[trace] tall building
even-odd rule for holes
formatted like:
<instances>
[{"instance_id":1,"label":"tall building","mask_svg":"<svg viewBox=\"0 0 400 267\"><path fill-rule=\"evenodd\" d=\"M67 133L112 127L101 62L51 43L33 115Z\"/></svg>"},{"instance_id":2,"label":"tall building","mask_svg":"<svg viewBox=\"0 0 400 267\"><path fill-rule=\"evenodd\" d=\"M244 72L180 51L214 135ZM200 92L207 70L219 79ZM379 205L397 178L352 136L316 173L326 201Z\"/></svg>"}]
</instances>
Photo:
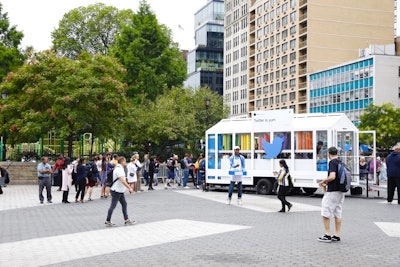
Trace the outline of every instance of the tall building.
<instances>
[{"instance_id":1,"label":"tall building","mask_svg":"<svg viewBox=\"0 0 400 267\"><path fill-rule=\"evenodd\" d=\"M384 46L371 46L367 49L360 50L361 58L347 62L318 71L309 74L309 93L310 113L320 112L324 113L341 112L345 113L355 125L359 124L361 116L370 103L377 105L381 105L385 103L392 103L396 108L400 108L400 57L395 55L395 44Z\"/></svg>"},{"instance_id":2,"label":"tall building","mask_svg":"<svg viewBox=\"0 0 400 267\"><path fill-rule=\"evenodd\" d=\"M280 0L250 0L248 29L249 33L248 90L248 113L254 110L263 110L293 108L297 114L308 112L308 87L307 74L321 69L357 58L359 48L367 47L371 44L384 44L393 43L394 21L394 0L388 0ZM239 6L233 7L232 13L240 11L240 4L249 1L226 1L226 5L232 2L240 2Z\"/></svg>"},{"instance_id":3,"label":"tall building","mask_svg":"<svg viewBox=\"0 0 400 267\"><path fill-rule=\"evenodd\" d=\"M248 49L249 19L249 11L250 1L246 0L225 0L225 32L224 69L224 103L230 107L230 113L232 117L247 117L249 112L248 107L248 91L249 87L248 82L248 70L249 66Z\"/></svg>"},{"instance_id":4,"label":"tall building","mask_svg":"<svg viewBox=\"0 0 400 267\"><path fill-rule=\"evenodd\" d=\"M194 88L203 87L207 87L221 95L223 95L223 71L224 19L224 0L209 0L199 11L195 13L195 49L189 51L187 60L188 60L187 70L188 74L188 78L185 83L185 87L190 87Z\"/></svg>"}]
</instances>

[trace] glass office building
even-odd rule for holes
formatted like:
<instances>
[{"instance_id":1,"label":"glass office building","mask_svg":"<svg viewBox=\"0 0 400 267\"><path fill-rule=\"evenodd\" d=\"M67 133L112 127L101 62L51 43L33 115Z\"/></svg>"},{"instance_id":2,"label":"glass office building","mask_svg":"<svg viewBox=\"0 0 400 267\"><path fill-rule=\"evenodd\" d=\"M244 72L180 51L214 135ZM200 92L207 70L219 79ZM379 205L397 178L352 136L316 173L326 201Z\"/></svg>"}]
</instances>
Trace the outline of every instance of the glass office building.
<instances>
[{"instance_id":1,"label":"glass office building","mask_svg":"<svg viewBox=\"0 0 400 267\"><path fill-rule=\"evenodd\" d=\"M345 113L355 125L359 125L360 117L365 109L372 103L378 105L389 102L393 103L397 107L399 107L400 85L400 57L387 55L373 55L312 73L309 76L309 113L329 113L340 112Z\"/></svg>"},{"instance_id":2,"label":"glass office building","mask_svg":"<svg viewBox=\"0 0 400 267\"><path fill-rule=\"evenodd\" d=\"M223 62L224 32L224 0L209 0L206 5L199 10L195 15L195 42L196 48L192 50L188 53L188 78L185 83L185 87L190 87L194 88L203 87L207 87L221 95L223 95Z\"/></svg>"}]
</instances>

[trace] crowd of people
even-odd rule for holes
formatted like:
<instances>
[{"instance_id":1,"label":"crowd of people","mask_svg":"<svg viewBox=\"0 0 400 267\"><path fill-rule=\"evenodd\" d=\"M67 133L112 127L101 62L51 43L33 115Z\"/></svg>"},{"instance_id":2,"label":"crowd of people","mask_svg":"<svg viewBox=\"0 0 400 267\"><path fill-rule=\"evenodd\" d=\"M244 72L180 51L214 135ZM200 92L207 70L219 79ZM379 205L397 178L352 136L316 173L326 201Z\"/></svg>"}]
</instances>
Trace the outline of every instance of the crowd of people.
<instances>
[{"instance_id":1,"label":"crowd of people","mask_svg":"<svg viewBox=\"0 0 400 267\"><path fill-rule=\"evenodd\" d=\"M56 161L53 167L49 164L47 157L42 157L42 162L38 163L39 199L42 205L44 201L43 192L46 187L47 195L47 202L52 203L51 185L56 182L59 186L58 191L62 191L62 203L70 203L69 198L69 192L74 186L75 190L75 202L84 203L88 201L92 201L93 191L95 187L100 187L100 199L106 199L111 197L112 172L118 164L119 156L116 154L107 153L106 155L100 154L94 157L90 157L88 161L84 158L71 158L60 155ZM189 189L188 182L190 176L192 180L194 188L204 188L205 172L205 160L202 153L194 163L192 154L186 153L180 161L178 155L172 154L164 163L167 171L166 175L159 175L162 164L160 159L156 156L144 155L142 163L139 159L139 153L134 152L126 165L123 166L127 183L132 192L142 191L141 186L142 181L148 191L152 191L159 183L161 177L165 189L174 188L181 186L185 189Z\"/></svg>"}]
</instances>

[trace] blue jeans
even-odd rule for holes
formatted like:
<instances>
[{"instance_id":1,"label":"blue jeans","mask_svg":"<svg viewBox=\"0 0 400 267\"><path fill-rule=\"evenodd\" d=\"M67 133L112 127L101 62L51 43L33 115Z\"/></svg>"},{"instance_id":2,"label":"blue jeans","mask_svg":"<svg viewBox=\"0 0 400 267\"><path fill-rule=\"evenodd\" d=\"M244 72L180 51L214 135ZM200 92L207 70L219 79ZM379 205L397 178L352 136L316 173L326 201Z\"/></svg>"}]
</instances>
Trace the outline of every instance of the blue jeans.
<instances>
[{"instance_id":1,"label":"blue jeans","mask_svg":"<svg viewBox=\"0 0 400 267\"><path fill-rule=\"evenodd\" d=\"M187 183L189 175L189 171L186 167L186 169L184 169L183 174L184 174L183 181L183 187L187 186Z\"/></svg>"},{"instance_id":2,"label":"blue jeans","mask_svg":"<svg viewBox=\"0 0 400 267\"><path fill-rule=\"evenodd\" d=\"M197 170L197 176L196 174L197 178L197 186L198 186L202 185L203 175L202 171L201 173L200 170Z\"/></svg>"},{"instance_id":3,"label":"blue jeans","mask_svg":"<svg viewBox=\"0 0 400 267\"><path fill-rule=\"evenodd\" d=\"M231 199L233 191L235 185L235 181L231 181L230 183L228 195L228 198ZM242 182L238 182L238 199L240 199L242 195Z\"/></svg>"}]
</instances>

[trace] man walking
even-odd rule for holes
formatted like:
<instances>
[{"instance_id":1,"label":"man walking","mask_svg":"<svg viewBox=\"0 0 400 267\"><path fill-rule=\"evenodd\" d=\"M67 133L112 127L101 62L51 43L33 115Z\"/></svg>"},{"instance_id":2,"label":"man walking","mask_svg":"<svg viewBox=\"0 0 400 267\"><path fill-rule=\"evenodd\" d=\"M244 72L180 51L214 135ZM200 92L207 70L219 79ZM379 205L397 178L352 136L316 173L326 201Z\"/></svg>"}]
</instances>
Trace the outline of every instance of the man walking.
<instances>
[{"instance_id":1,"label":"man walking","mask_svg":"<svg viewBox=\"0 0 400 267\"><path fill-rule=\"evenodd\" d=\"M387 190L388 188L387 199L388 203L391 203L393 200L395 189L397 188L398 205L399 203L400 205L400 144L398 144L394 147L394 151L386 158L387 173L388 181L388 185Z\"/></svg>"},{"instance_id":2,"label":"man walking","mask_svg":"<svg viewBox=\"0 0 400 267\"><path fill-rule=\"evenodd\" d=\"M233 192L233 191L235 184L237 184L238 190L238 199L237 201L238 205L242 205L242 180L243 172L245 169L245 161L244 157L240 154L240 147L235 145L234 150L234 155L231 156L229 160L230 160L230 172L232 172L232 177L231 179L229 188L227 204L231 205L231 199Z\"/></svg>"},{"instance_id":3,"label":"man walking","mask_svg":"<svg viewBox=\"0 0 400 267\"><path fill-rule=\"evenodd\" d=\"M338 168L339 162L338 155L338 150L334 147L330 147L328 150L329 164L328 173L328 177L324 180L319 183L320 186L326 188L322 201L322 205L321 214L322 215L325 232L323 236L318 238L318 241L328 243L333 241L337 242L340 241L341 220L342 214L342 208L344 201L345 193L340 191L340 180L338 177ZM335 234L331 237L330 226L330 218L335 217Z\"/></svg>"},{"instance_id":4,"label":"man walking","mask_svg":"<svg viewBox=\"0 0 400 267\"><path fill-rule=\"evenodd\" d=\"M38 169L37 167L38 174L39 194L39 199L41 204L43 204L44 198L42 193L44 188L46 186L47 198L48 203L52 203L51 184L51 175L53 172L51 168L50 164L48 164L48 158L46 157L42 157L42 162L38 164Z\"/></svg>"},{"instance_id":5,"label":"man walking","mask_svg":"<svg viewBox=\"0 0 400 267\"><path fill-rule=\"evenodd\" d=\"M129 219L127 211L127 204L124 193L127 187L130 193L133 193L133 189L129 185L126 180L126 176L124 168L127 165L125 157L118 157L118 163L113 171L113 183L111 187L111 194L112 198L110 206L107 214L107 218L105 224L107 226L116 226L111 221L112 214L118 202L120 202L122 206L122 210L125 222L125 225L132 225L136 223L135 221Z\"/></svg>"}]
</instances>

